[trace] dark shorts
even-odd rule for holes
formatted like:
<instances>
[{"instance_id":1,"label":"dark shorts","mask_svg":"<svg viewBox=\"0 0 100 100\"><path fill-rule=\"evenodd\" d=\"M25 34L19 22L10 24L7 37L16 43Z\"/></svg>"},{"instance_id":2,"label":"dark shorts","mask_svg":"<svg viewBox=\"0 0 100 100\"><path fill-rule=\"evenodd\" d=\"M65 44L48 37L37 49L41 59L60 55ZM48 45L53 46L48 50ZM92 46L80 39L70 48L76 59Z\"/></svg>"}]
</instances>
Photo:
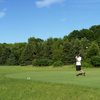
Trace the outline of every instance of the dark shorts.
<instances>
[{"instance_id":1,"label":"dark shorts","mask_svg":"<svg viewBox=\"0 0 100 100\"><path fill-rule=\"evenodd\" d=\"M76 71L80 71L81 69L81 65L76 65Z\"/></svg>"}]
</instances>

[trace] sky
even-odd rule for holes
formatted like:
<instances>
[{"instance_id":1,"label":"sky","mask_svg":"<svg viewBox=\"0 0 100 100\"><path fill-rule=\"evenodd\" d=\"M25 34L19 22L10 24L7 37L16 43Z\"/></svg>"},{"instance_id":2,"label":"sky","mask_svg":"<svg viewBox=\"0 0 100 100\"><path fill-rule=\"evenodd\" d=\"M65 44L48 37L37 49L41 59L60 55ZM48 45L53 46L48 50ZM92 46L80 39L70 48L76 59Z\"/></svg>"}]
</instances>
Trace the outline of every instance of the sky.
<instances>
[{"instance_id":1,"label":"sky","mask_svg":"<svg viewBox=\"0 0 100 100\"><path fill-rule=\"evenodd\" d=\"M66 35L67 35L74 30L80 30L84 28L89 28L94 25L99 25L100 23L100 0L0 0L0 43L8 43L23 42L27 42L28 38L33 37L40 38L45 40L51 37L53 38L57 37L58 38L62 38Z\"/></svg>"}]
</instances>

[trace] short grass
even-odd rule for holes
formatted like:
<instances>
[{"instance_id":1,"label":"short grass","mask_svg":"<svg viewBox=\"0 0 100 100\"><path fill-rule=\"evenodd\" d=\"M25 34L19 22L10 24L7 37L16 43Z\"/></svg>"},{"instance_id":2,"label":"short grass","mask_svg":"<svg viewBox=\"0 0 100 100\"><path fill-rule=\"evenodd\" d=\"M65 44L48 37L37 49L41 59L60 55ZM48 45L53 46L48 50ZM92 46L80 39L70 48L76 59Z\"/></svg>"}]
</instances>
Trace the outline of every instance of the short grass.
<instances>
[{"instance_id":1,"label":"short grass","mask_svg":"<svg viewBox=\"0 0 100 100\"><path fill-rule=\"evenodd\" d=\"M43 67L33 67L29 66L25 67L15 66L0 66L0 100L100 100L99 95L100 97L100 77L99 79L100 69L98 68L91 68L85 69L87 75L85 77L83 76L76 77L75 74L75 68L72 66L65 66L61 68Z\"/></svg>"}]
</instances>

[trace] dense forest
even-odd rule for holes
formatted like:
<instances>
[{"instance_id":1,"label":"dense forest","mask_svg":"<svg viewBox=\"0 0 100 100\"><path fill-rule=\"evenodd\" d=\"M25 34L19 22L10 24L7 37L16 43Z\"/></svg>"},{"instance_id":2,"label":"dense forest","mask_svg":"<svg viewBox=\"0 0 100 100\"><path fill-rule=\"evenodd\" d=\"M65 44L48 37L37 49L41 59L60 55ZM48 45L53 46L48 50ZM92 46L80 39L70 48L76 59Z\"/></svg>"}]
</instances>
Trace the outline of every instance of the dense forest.
<instances>
[{"instance_id":1,"label":"dense forest","mask_svg":"<svg viewBox=\"0 0 100 100\"><path fill-rule=\"evenodd\" d=\"M27 43L15 43L11 44L5 43L0 43L0 65L20 65L24 66L25 65L42 66L46 66L55 65L53 66L59 65L57 66L61 65L74 64L75 62L75 56L80 53L80 54L82 57L83 66L89 66L100 67L100 25L95 25L89 28L90 29L75 30L62 38L48 38L47 40L43 40L39 38L31 37L29 38Z\"/></svg>"}]
</instances>

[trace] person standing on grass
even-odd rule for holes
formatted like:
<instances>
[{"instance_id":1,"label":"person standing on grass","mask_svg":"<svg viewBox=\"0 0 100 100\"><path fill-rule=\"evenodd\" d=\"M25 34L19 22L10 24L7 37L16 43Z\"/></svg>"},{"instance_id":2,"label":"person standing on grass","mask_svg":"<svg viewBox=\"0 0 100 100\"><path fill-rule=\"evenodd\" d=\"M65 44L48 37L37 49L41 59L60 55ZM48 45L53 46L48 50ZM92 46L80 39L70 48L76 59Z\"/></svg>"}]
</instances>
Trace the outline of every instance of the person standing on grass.
<instances>
[{"instance_id":1,"label":"person standing on grass","mask_svg":"<svg viewBox=\"0 0 100 100\"><path fill-rule=\"evenodd\" d=\"M82 58L79 53L75 58L76 60L76 71L79 72L75 75L77 76L81 75L85 76L85 72L82 70L81 69L81 62Z\"/></svg>"}]
</instances>

